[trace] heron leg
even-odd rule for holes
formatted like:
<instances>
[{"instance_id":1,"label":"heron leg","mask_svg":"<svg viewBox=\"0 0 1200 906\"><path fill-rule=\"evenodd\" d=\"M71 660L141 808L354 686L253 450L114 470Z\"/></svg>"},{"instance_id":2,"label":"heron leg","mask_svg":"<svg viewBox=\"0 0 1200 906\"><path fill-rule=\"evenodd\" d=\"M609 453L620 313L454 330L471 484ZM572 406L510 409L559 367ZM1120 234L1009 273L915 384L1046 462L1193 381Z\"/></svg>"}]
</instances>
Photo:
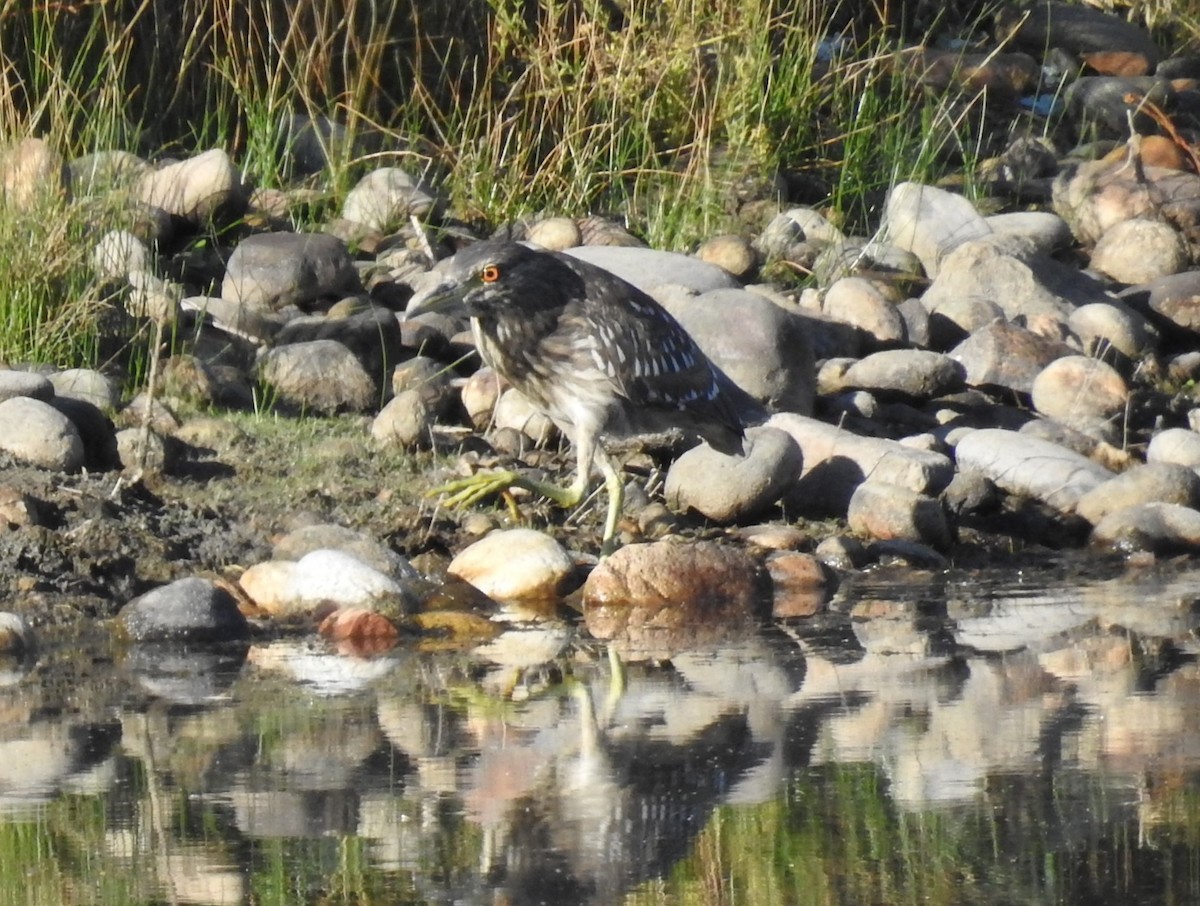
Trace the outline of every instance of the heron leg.
<instances>
[{"instance_id":1,"label":"heron leg","mask_svg":"<svg viewBox=\"0 0 1200 906\"><path fill-rule=\"evenodd\" d=\"M606 489L608 493L608 506L602 539L601 558L606 557L615 551L617 546L616 534L624 503L624 487L619 472L606 452L598 448L595 457L604 477Z\"/></svg>"}]
</instances>

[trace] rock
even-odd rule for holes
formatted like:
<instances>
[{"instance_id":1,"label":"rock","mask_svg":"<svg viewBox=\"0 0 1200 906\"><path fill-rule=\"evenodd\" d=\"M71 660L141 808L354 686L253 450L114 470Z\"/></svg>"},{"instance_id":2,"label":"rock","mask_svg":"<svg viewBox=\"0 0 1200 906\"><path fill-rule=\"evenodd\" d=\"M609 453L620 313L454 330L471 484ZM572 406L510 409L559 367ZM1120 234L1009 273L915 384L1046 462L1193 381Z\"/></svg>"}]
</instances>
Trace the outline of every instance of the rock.
<instances>
[{"instance_id":1,"label":"rock","mask_svg":"<svg viewBox=\"0 0 1200 906\"><path fill-rule=\"evenodd\" d=\"M241 180L240 173L224 150L213 149L186 160L169 164L146 173L138 180L136 191L138 199L148 205L162 209L172 215L196 224L202 224L225 212L235 216L243 211L249 195Z\"/></svg>"},{"instance_id":2,"label":"rock","mask_svg":"<svg viewBox=\"0 0 1200 906\"><path fill-rule=\"evenodd\" d=\"M800 475L802 460L799 448L787 433L769 427L748 429L745 456L725 455L704 444L687 451L672 464L667 474L664 493L668 506L681 512L692 510L719 524L736 522L761 512L775 503Z\"/></svg>"},{"instance_id":3,"label":"rock","mask_svg":"<svg viewBox=\"0 0 1200 906\"><path fill-rule=\"evenodd\" d=\"M960 297L950 297L939 303L936 309L928 312L930 331L930 345L936 349L947 350L960 343L975 331L987 327L997 320L1006 323L1004 311L999 304L985 297L968 295Z\"/></svg>"},{"instance_id":4,"label":"rock","mask_svg":"<svg viewBox=\"0 0 1200 906\"><path fill-rule=\"evenodd\" d=\"M912 252L920 259L929 277L937 277L943 259L961 243L991 235L991 229L972 204L963 197L938 188L911 182L901 182L892 187L885 204L880 231L888 241Z\"/></svg>"},{"instance_id":5,"label":"rock","mask_svg":"<svg viewBox=\"0 0 1200 906\"><path fill-rule=\"evenodd\" d=\"M1044 415L1081 428L1114 418L1124 413L1129 400L1129 391L1123 379L1112 367L1101 361L1083 356L1074 355L1060 358L1046 366L1035 378L1031 390L1034 408Z\"/></svg>"},{"instance_id":6,"label":"rock","mask_svg":"<svg viewBox=\"0 0 1200 906\"><path fill-rule=\"evenodd\" d=\"M452 384L452 372L439 361L427 356L417 356L396 366L392 373L391 385L393 393L397 395L410 390L417 393L431 412L440 415L445 413L453 406L457 395Z\"/></svg>"},{"instance_id":7,"label":"rock","mask_svg":"<svg viewBox=\"0 0 1200 906\"><path fill-rule=\"evenodd\" d=\"M507 429L522 434L538 446L546 446L557 434L557 428L552 420L532 404L525 395L515 388L509 388L502 393L492 414L492 430L498 432Z\"/></svg>"},{"instance_id":8,"label":"rock","mask_svg":"<svg viewBox=\"0 0 1200 906\"><path fill-rule=\"evenodd\" d=\"M605 269L651 295L656 288L664 286L678 286L696 293L704 293L711 290L740 287L737 280L725 270L715 265L698 261L691 256L645 248L586 245L566 250L567 254Z\"/></svg>"},{"instance_id":9,"label":"rock","mask_svg":"<svg viewBox=\"0 0 1200 906\"><path fill-rule=\"evenodd\" d=\"M1079 499L1076 512L1094 526L1111 513L1144 503L1170 503L1193 508L1200 508L1200 474L1183 464L1164 462L1150 462L1134 467L1098 485Z\"/></svg>"},{"instance_id":10,"label":"rock","mask_svg":"<svg viewBox=\"0 0 1200 906\"><path fill-rule=\"evenodd\" d=\"M983 429L969 432L959 440L955 448L955 457L960 470L973 469L983 474L997 486L1011 494L1041 501L1063 514L1073 514L1080 499L1098 485L1112 477L1112 473L1098 464L1074 452L1041 439L1002 429Z\"/></svg>"},{"instance_id":11,"label":"rock","mask_svg":"<svg viewBox=\"0 0 1200 906\"><path fill-rule=\"evenodd\" d=\"M775 551L766 558L764 565L771 579L772 593L772 618L777 619L808 618L825 611L830 589L834 584L827 569L815 555L793 551Z\"/></svg>"},{"instance_id":12,"label":"rock","mask_svg":"<svg viewBox=\"0 0 1200 906\"><path fill-rule=\"evenodd\" d=\"M1153 133L1156 125L1154 119L1142 106L1145 100L1161 109L1171 110L1175 105L1175 93L1169 81L1154 77L1084 76L1074 80L1066 89L1065 99L1069 113L1079 124L1080 130L1099 139L1125 139L1130 137L1130 123L1137 134Z\"/></svg>"},{"instance_id":13,"label":"rock","mask_svg":"<svg viewBox=\"0 0 1200 906\"><path fill-rule=\"evenodd\" d=\"M556 599L565 592L574 579L576 569L574 560L558 542L543 533L529 529L512 529L493 532L460 552L447 567L447 574L463 580L493 599L505 603Z\"/></svg>"},{"instance_id":14,"label":"rock","mask_svg":"<svg viewBox=\"0 0 1200 906\"><path fill-rule=\"evenodd\" d=\"M1011 37L1015 45L1034 54L1043 54L1046 47L1061 47L1089 63L1096 54L1120 52L1141 60L1141 64L1135 67L1132 62L1125 68L1128 73L1153 71L1159 57L1157 47L1148 33L1139 26L1100 8L1086 7L1051 0L1022 7L1006 8L997 18L997 33L1003 37Z\"/></svg>"},{"instance_id":15,"label":"rock","mask_svg":"<svg viewBox=\"0 0 1200 906\"><path fill-rule=\"evenodd\" d=\"M482 431L493 421L502 390L505 389L504 383L496 372L487 365L475 371L462 387L461 401L471 424L478 430Z\"/></svg>"},{"instance_id":16,"label":"rock","mask_svg":"<svg viewBox=\"0 0 1200 906\"><path fill-rule=\"evenodd\" d=\"M1172 463L1181 465L1200 471L1200 433L1183 428L1168 428L1159 432L1152 437L1146 451L1146 463Z\"/></svg>"},{"instance_id":17,"label":"rock","mask_svg":"<svg viewBox=\"0 0 1200 906\"><path fill-rule=\"evenodd\" d=\"M1026 395L1031 394L1035 378L1052 362L1073 352L1067 345L999 319L977 330L961 343L949 351L948 356L963 365L966 383L975 387L1007 390Z\"/></svg>"},{"instance_id":18,"label":"rock","mask_svg":"<svg viewBox=\"0 0 1200 906\"><path fill-rule=\"evenodd\" d=\"M344 241L326 234L265 233L248 236L239 243L228 259L220 297L260 310L275 311L288 305L308 306L323 298L342 296L360 291L360 281Z\"/></svg>"},{"instance_id":19,"label":"rock","mask_svg":"<svg viewBox=\"0 0 1200 906\"><path fill-rule=\"evenodd\" d=\"M1115 224L1139 217L1165 217L1169 223L1179 219L1195 222L1196 211L1200 201L1200 175L1152 166L1132 167L1123 160L1102 159L1064 168L1053 182L1053 209L1070 224L1074 235L1084 244L1094 244Z\"/></svg>"},{"instance_id":20,"label":"rock","mask_svg":"<svg viewBox=\"0 0 1200 906\"><path fill-rule=\"evenodd\" d=\"M84 368L72 368L50 374L48 378L56 397L77 399L90 404L104 411L113 411L119 402L121 391L118 384L96 370Z\"/></svg>"},{"instance_id":21,"label":"rock","mask_svg":"<svg viewBox=\"0 0 1200 906\"><path fill-rule=\"evenodd\" d=\"M366 310L345 317L327 316L313 316L293 318L279 330L274 339L274 345L279 346L322 340L334 340L352 351L379 389L385 388L396 364L402 356L402 342L400 326L393 312L380 307L371 306Z\"/></svg>"},{"instance_id":22,"label":"rock","mask_svg":"<svg viewBox=\"0 0 1200 906\"><path fill-rule=\"evenodd\" d=\"M1200 270L1191 270L1154 280L1145 289L1148 312L1155 317L1169 330L1184 331L1192 335L1200 335Z\"/></svg>"},{"instance_id":23,"label":"rock","mask_svg":"<svg viewBox=\"0 0 1200 906\"><path fill-rule=\"evenodd\" d=\"M818 285L827 287L844 278L858 276L892 286L901 293L924 276L921 260L915 255L895 245L859 237L848 237L822 247L812 264L811 269Z\"/></svg>"},{"instance_id":24,"label":"rock","mask_svg":"<svg viewBox=\"0 0 1200 906\"><path fill-rule=\"evenodd\" d=\"M134 318L144 318L169 326L175 323L179 315L184 289L181 285L160 279L146 271L133 271L127 274L130 290L124 301L125 310Z\"/></svg>"},{"instance_id":25,"label":"rock","mask_svg":"<svg viewBox=\"0 0 1200 906\"><path fill-rule=\"evenodd\" d=\"M984 219L994 234L1002 236L1016 236L1026 241L1040 255L1053 255L1071 246L1074 241L1069 225L1062 217L1050 211L1013 211L988 216ZM1052 153L1047 151L1050 155L1051 171L1058 166Z\"/></svg>"},{"instance_id":26,"label":"rock","mask_svg":"<svg viewBox=\"0 0 1200 906\"><path fill-rule=\"evenodd\" d=\"M817 545L814 554L824 565L833 570L850 570L860 568L867 563L868 559L866 548L858 539L844 535L839 535L824 539Z\"/></svg>"},{"instance_id":27,"label":"rock","mask_svg":"<svg viewBox=\"0 0 1200 906\"><path fill-rule=\"evenodd\" d=\"M223 642L245 639L248 635L248 626L231 594L207 579L190 576L156 588L130 601L119 611L118 618L128 636L138 642Z\"/></svg>"},{"instance_id":28,"label":"rock","mask_svg":"<svg viewBox=\"0 0 1200 906\"><path fill-rule=\"evenodd\" d=\"M394 622L386 616L366 608L352 607L343 607L327 615L318 626L318 633L336 643L340 652L362 658L376 656L393 648L399 639L399 631Z\"/></svg>"},{"instance_id":29,"label":"rock","mask_svg":"<svg viewBox=\"0 0 1200 906\"><path fill-rule=\"evenodd\" d=\"M135 154L120 150L109 150L85 154L70 161L66 166L72 193L77 198L99 196L118 190L128 189L140 177L151 170L151 166Z\"/></svg>"},{"instance_id":30,"label":"rock","mask_svg":"<svg viewBox=\"0 0 1200 906\"><path fill-rule=\"evenodd\" d=\"M374 418L371 424L371 435L377 441L387 444L394 444L406 449L412 449L431 446L433 426L436 420L435 415L425 398L418 390L405 390L393 397Z\"/></svg>"},{"instance_id":31,"label":"rock","mask_svg":"<svg viewBox=\"0 0 1200 906\"><path fill-rule=\"evenodd\" d=\"M359 607L396 614L407 614L415 608L418 598L417 590L369 565L353 554L334 549L316 549L307 553L294 563L293 570L274 572L284 580L281 589L269 595L268 599L283 603L284 612L310 614L320 605L334 605L338 607Z\"/></svg>"},{"instance_id":32,"label":"rock","mask_svg":"<svg viewBox=\"0 0 1200 906\"><path fill-rule=\"evenodd\" d=\"M747 279L757 266L757 257L751 244L741 237L734 235L719 235L704 242L696 252L696 257L701 261L716 265L739 279Z\"/></svg>"},{"instance_id":33,"label":"rock","mask_svg":"<svg viewBox=\"0 0 1200 906\"><path fill-rule=\"evenodd\" d=\"M78 430L72 421L48 403L27 397L13 397L0 402L0 448L22 462L54 471L73 472L81 468L85 460L85 447Z\"/></svg>"},{"instance_id":34,"label":"rock","mask_svg":"<svg viewBox=\"0 0 1200 906\"><path fill-rule=\"evenodd\" d=\"M277 540L273 548L273 555L276 560L299 560L316 550L334 550L352 556L376 570L398 581L418 577L419 573L406 558L366 533L331 523L317 523L295 529Z\"/></svg>"},{"instance_id":35,"label":"rock","mask_svg":"<svg viewBox=\"0 0 1200 906\"><path fill-rule=\"evenodd\" d=\"M957 391L963 386L965 369L961 363L946 355L930 351L905 349L876 352L852 364L843 377L843 386L866 390L882 398L898 398L919 402Z\"/></svg>"},{"instance_id":36,"label":"rock","mask_svg":"<svg viewBox=\"0 0 1200 906\"><path fill-rule=\"evenodd\" d=\"M1144 503L1110 512L1097 523L1092 532L1091 541L1093 545L1112 548L1122 552L1147 551L1162 555L1200 550L1200 511L1173 503L1151 502Z\"/></svg>"},{"instance_id":37,"label":"rock","mask_svg":"<svg viewBox=\"0 0 1200 906\"><path fill-rule=\"evenodd\" d=\"M893 292L889 292L874 281L859 277L845 277L833 283L825 293L821 311L829 317L859 329L867 338L869 348L875 349L896 345L905 341L907 334L904 318L898 310L899 296Z\"/></svg>"},{"instance_id":38,"label":"rock","mask_svg":"<svg viewBox=\"0 0 1200 906\"><path fill-rule=\"evenodd\" d=\"M942 260L938 275L920 299L931 314L952 298L967 296L988 298L999 305L1008 319L1049 315L1065 321L1071 310L1083 304L1112 301L1101 284L1077 270L1026 248L1014 248L1017 243L995 239L988 241L979 240L963 243Z\"/></svg>"},{"instance_id":39,"label":"rock","mask_svg":"<svg viewBox=\"0 0 1200 906\"><path fill-rule=\"evenodd\" d=\"M55 395L55 389L48 376L34 372L6 369L0 368L0 401L18 397L26 397L44 402L51 400Z\"/></svg>"},{"instance_id":40,"label":"rock","mask_svg":"<svg viewBox=\"0 0 1200 906\"><path fill-rule=\"evenodd\" d=\"M712 542L680 543L663 541L626 546L600 562L585 581L582 598L586 627L593 637L612 642L627 659L660 658L718 641L756 621L768 611L771 599L769 584L762 568L742 550Z\"/></svg>"},{"instance_id":41,"label":"rock","mask_svg":"<svg viewBox=\"0 0 1200 906\"><path fill-rule=\"evenodd\" d=\"M527 240L550 251L563 251L580 245L583 240L582 232L574 220L566 217L550 217L535 222L528 227Z\"/></svg>"},{"instance_id":42,"label":"rock","mask_svg":"<svg viewBox=\"0 0 1200 906\"><path fill-rule=\"evenodd\" d=\"M1100 238L1092 252L1090 267L1120 283L1131 284L1144 283L1185 270L1190 262L1189 248L1177 230L1160 221L1141 218L1134 218L1112 225Z\"/></svg>"},{"instance_id":43,"label":"rock","mask_svg":"<svg viewBox=\"0 0 1200 906\"><path fill-rule=\"evenodd\" d=\"M282 327L282 319L272 313L261 311L248 305L213 296L186 296L180 300L180 310L198 313L206 322L224 332L243 339L255 345L261 345L272 341Z\"/></svg>"},{"instance_id":44,"label":"rock","mask_svg":"<svg viewBox=\"0 0 1200 906\"><path fill-rule=\"evenodd\" d=\"M164 474L172 464L164 439L153 431L144 431L140 428L126 428L116 433L114 440L117 459L121 468L127 471L141 470L149 474Z\"/></svg>"},{"instance_id":45,"label":"rock","mask_svg":"<svg viewBox=\"0 0 1200 906\"><path fill-rule=\"evenodd\" d=\"M33 210L48 201L61 199L65 194L66 189L64 177L65 165L62 156L43 139L28 137L4 147L0 154L0 198L6 206L20 210Z\"/></svg>"},{"instance_id":46,"label":"rock","mask_svg":"<svg viewBox=\"0 0 1200 906\"><path fill-rule=\"evenodd\" d=\"M1144 318L1125 308L1114 304L1094 303L1075 309L1068 318L1068 326L1082 342L1086 353L1110 362L1113 349L1127 360L1137 360L1152 342Z\"/></svg>"},{"instance_id":47,"label":"rock","mask_svg":"<svg viewBox=\"0 0 1200 906\"><path fill-rule=\"evenodd\" d=\"M100 279L123 280L131 271L149 271L151 263L149 249L137 236L125 230L113 230L104 234L96 244L93 250L92 259L94 269Z\"/></svg>"},{"instance_id":48,"label":"rock","mask_svg":"<svg viewBox=\"0 0 1200 906\"><path fill-rule=\"evenodd\" d=\"M802 476L787 497L787 504L801 514L844 514L854 491L866 478L896 484L917 493L936 494L950 482L954 467L946 456L905 446L892 440L860 436L832 425L790 413L776 413L766 423L789 433L801 449L804 465Z\"/></svg>"},{"instance_id":49,"label":"rock","mask_svg":"<svg viewBox=\"0 0 1200 906\"><path fill-rule=\"evenodd\" d=\"M297 343L269 350L258 362L259 378L269 385L280 403L292 408L326 414L342 411L365 411L378 403L379 395L374 382L350 349L335 340L317 340L309 342Z\"/></svg>"},{"instance_id":50,"label":"rock","mask_svg":"<svg viewBox=\"0 0 1200 906\"><path fill-rule=\"evenodd\" d=\"M714 290L697 296L676 296L662 299L664 306L690 334L702 351L742 389L770 408L811 414L815 392L813 353L808 338L808 320L786 311L760 294L746 290Z\"/></svg>"},{"instance_id":51,"label":"rock","mask_svg":"<svg viewBox=\"0 0 1200 906\"><path fill-rule=\"evenodd\" d=\"M347 194L343 203L342 218L364 225L370 229L385 233L407 224L411 216L423 217L435 207L436 199L411 176L398 167L381 167L366 174Z\"/></svg>"},{"instance_id":52,"label":"rock","mask_svg":"<svg viewBox=\"0 0 1200 906\"><path fill-rule=\"evenodd\" d=\"M901 540L919 542L941 550L948 549L953 540L944 508L939 500L916 493L908 489L868 479L856 488L848 504L847 521L850 530L865 537L881 540Z\"/></svg>"}]
</instances>

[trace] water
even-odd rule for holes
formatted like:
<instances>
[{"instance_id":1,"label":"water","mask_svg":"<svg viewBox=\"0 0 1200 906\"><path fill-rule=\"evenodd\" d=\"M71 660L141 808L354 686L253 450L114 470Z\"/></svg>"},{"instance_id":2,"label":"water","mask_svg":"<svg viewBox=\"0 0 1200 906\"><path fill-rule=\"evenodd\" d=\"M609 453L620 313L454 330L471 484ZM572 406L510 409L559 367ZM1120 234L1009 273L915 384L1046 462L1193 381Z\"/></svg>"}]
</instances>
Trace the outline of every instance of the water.
<instances>
[{"instance_id":1,"label":"water","mask_svg":"<svg viewBox=\"0 0 1200 906\"><path fill-rule=\"evenodd\" d=\"M834 616L773 626L654 666L614 662L600 646L545 633L504 639L490 657L407 646L368 660L295 639L198 654L110 647L104 636L50 642L34 663L5 665L0 675L0 904L580 903L696 904L1135 904L1200 902L1200 671L1196 658L1200 570L1168 565L1144 574L1070 576L1056 573L865 577L840 592Z\"/></svg>"}]
</instances>

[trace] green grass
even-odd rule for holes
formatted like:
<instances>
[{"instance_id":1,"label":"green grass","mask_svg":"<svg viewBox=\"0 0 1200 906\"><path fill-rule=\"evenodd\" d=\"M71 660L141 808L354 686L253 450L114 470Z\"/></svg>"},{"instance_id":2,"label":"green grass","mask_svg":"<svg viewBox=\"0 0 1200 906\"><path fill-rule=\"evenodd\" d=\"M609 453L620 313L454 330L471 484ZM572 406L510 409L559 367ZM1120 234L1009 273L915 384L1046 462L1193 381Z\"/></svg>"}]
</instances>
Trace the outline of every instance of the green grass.
<instances>
[{"instance_id":1,"label":"green grass","mask_svg":"<svg viewBox=\"0 0 1200 906\"><path fill-rule=\"evenodd\" d=\"M329 118L345 132L328 147L330 166L313 180L329 200L310 216L327 215L359 177L374 166L396 164L431 177L448 198L453 216L490 227L535 213L614 214L655 247L688 249L717 232L749 232L739 208L746 198L769 196L777 172L797 174L829 189L824 207L850 230L869 232L887 187L902 179L933 180L969 165L982 150L982 105L978 99L924 91L896 53L902 43L894 33L868 24L846 55L822 62L817 50L843 16L838 4L782 4L772 0L550 0L536 5L514 0L313 0L302 5L279 0L84 0L77 2L0 0L0 136L40 136L67 159L87 152L122 149L150 158L225 148L255 185L287 187L295 182L280 148L291 116ZM0 215L0 356L94 365L101 357L86 255L90 242L118 217L66 204L49 216L14 223L11 207ZM1141 9L1144 20L1163 26L1180 47L1197 39L1200 10L1160 0Z\"/></svg>"}]
</instances>

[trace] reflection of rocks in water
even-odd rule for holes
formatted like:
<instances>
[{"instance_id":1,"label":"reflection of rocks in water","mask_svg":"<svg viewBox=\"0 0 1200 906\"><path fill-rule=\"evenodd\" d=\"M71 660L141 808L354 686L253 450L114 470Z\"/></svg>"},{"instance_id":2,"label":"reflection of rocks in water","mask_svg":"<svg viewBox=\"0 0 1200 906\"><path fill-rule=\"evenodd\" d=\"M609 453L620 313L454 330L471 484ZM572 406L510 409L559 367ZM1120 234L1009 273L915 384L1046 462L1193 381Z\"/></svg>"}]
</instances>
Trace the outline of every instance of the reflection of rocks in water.
<instances>
[{"instance_id":1,"label":"reflection of rocks in water","mask_svg":"<svg viewBox=\"0 0 1200 906\"><path fill-rule=\"evenodd\" d=\"M179 645L157 644L147 643L132 646L127 653L124 665L143 689L155 697L175 704L194 706L211 702L224 695L240 673L248 651L248 645L238 643L213 647L191 648Z\"/></svg>"},{"instance_id":2,"label":"reflection of rocks in water","mask_svg":"<svg viewBox=\"0 0 1200 906\"><path fill-rule=\"evenodd\" d=\"M47 801L62 791L89 785L84 778L94 769L110 758L121 738L120 724L115 722L77 724L51 718L44 720L36 720L21 726L5 726L0 737L0 813L22 810Z\"/></svg>"},{"instance_id":3,"label":"reflection of rocks in water","mask_svg":"<svg viewBox=\"0 0 1200 906\"><path fill-rule=\"evenodd\" d=\"M487 829L484 859L488 879L503 889L514 903L613 902L634 885L664 873L688 852L692 842L734 783L769 754L769 744L754 739L745 711L725 709L685 739L659 735L651 721L617 732L604 726L604 707L598 722L590 693L581 689L578 695L580 741L576 751L561 756L544 770L534 791L511 802L506 827Z\"/></svg>"}]
</instances>

